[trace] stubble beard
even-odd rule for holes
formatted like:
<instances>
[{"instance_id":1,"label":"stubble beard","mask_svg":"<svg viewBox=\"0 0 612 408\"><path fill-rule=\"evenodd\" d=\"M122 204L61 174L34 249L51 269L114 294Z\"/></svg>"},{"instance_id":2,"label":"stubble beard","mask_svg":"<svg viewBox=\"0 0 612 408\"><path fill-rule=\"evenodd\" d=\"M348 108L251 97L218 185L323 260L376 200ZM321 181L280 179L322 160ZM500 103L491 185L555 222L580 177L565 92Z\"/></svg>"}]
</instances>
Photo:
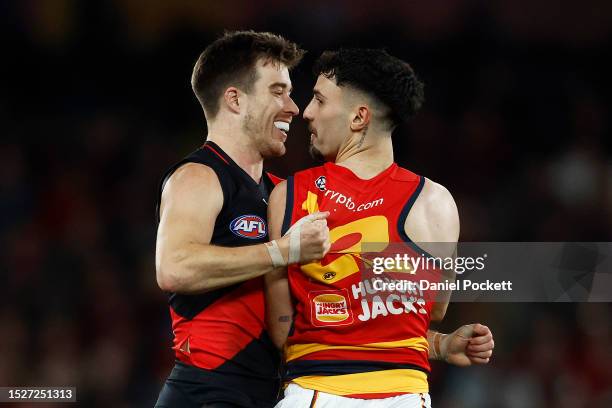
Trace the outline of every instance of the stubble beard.
<instances>
[{"instance_id":1,"label":"stubble beard","mask_svg":"<svg viewBox=\"0 0 612 408\"><path fill-rule=\"evenodd\" d=\"M244 118L242 126L243 131L251 138L254 147L260 154L264 158L278 157L284 155L285 151L278 152L271 146L265 133L266 129L262 114L259 118L254 115L252 110L248 110Z\"/></svg>"},{"instance_id":2,"label":"stubble beard","mask_svg":"<svg viewBox=\"0 0 612 408\"><path fill-rule=\"evenodd\" d=\"M324 156L322 154L314 145L311 140L311 142L309 146L309 153L311 157L315 160L319 162L324 162L325 160Z\"/></svg>"}]
</instances>

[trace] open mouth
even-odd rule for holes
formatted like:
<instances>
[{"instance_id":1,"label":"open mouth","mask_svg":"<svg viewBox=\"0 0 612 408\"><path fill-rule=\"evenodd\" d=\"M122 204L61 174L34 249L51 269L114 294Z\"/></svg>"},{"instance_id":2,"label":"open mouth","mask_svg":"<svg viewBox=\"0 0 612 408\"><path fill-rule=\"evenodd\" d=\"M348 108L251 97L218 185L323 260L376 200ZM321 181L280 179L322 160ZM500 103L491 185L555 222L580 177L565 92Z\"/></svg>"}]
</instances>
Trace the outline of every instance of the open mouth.
<instances>
[{"instance_id":1,"label":"open mouth","mask_svg":"<svg viewBox=\"0 0 612 408\"><path fill-rule=\"evenodd\" d=\"M274 124L274 126L278 129L286 136L287 136L287 132L289 131L290 127L289 123L288 122L280 121L275 121Z\"/></svg>"},{"instance_id":2,"label":"open mouth","mask_svg":"<svg viewBox=\"0 0 612 408\"><path fill-rule=\"evenodd\" d=\"M316 138L317 134L316 130L311 126L308 127L308 128L310 132L310 136L311 140L315 138Z\"/></svg>"}]
</instances>

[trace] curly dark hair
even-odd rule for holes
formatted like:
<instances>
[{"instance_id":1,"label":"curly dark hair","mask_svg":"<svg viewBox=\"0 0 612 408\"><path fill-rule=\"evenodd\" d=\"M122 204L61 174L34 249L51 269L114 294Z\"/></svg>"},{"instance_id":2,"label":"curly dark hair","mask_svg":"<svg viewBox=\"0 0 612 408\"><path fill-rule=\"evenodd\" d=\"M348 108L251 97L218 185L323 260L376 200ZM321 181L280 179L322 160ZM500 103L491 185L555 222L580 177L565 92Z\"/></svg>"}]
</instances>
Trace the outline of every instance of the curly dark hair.
<instances>
[{"instance_id":1,"label":"curly dark hair","mask_svg":"<svg viewBox=\"0 0 612 408\"><path fill-rule=\"evenodd\" d=\"M385 119L388 123L391 130L401 123L406 122L416 114L424 102L424 85L418 78L409 64L389 54L383 49L369 49L351 48L334 51L325 51L315 63L313 71L315 76L322 75L334 80L338 86L350 86L367 94L388 108L388 113Z\"/></svg>"},{"instance_id":2,"label":"curly dark hair","mask_svg":"<svg viewBox=\"0 0 612 408\"><path fill-rule=\"evenodd\" d=\"M289 41L278 35L267 32L257 32L250 30L227 32L208 46L200 55L194 67L191 81L193 90L201 104L208 119L214 119L219 110L219 98L228 86L233 85L248 93L257 79L256 75L255 64L260 58L283 64L290 69L297 65L301 60L305 52L296 43Z\"/></svg>"}]
</instances>

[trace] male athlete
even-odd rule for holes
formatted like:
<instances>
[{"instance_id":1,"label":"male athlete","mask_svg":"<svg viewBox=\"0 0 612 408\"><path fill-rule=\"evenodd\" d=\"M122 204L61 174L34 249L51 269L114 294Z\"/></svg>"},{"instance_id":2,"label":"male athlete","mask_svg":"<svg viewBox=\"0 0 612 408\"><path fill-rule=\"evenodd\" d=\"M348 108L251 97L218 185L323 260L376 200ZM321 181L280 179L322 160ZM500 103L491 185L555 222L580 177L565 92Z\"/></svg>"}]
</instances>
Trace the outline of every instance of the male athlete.
<instances>
[{"instance_id":1,"label":"male athlete","mask_svg":"<svg viewBox=\"0 0 612 408\"><path fill-rule=\"evenodd\" d=\"M320 259L329 248L328 231L325 225L325 213L308 218L293 232L278 240L270 250L263 244L268 241L266 214L268 195L276 179L262 171L263 159L285 154L285 142L292 118L300 112L291 97L289 70L299 62L304 52L294 44L275 34L250 32L229 33L212 43L200 56L193 71L192 82L193 89L204 110L208 129L207 141L202 147L174 166L164 175L159 194L159 221L156 251L157 280L161 289L171 293L169 301L173 332L176 363L159 396L156 407L269 407L275 404L278 393L278 372L279 354L264 329L264 300L262 275L274 269L269 251L293 262Z\"/></svg>"},{"instance_id":2,"label":"male athlete","mask_svg":"<svg viewBox=\"0 0 612 408\"><path fill-rule=\"evenodd\" d=\"M457 365L486 364L492 355L493 341L490 329L479 324L464 326L448 336L428 330L430 321L443 319L447 303L435 303L401 293L382 294L372 290L372 282L363 277L364 268L360 262L361 244L374 243L382 250L394 243L404 243L415 252L444 258L453 256L459 233L459 218L454 200L446 188L394 164L391 134L395 127L415 115L423 101L423 86L409 65L381 50L350 49L323 53L314 68L318 77L313 98L304 112L311 134L311 153L327 161L325 165L299 172L276 186L271 195L268 215L271 239L279 239L298 220L308 214L326 211L330 213L327 219L332 245L331 250L321 261L279 268L265 276L269 330L277 347L285 345L288 386L278 407L430 407L427 374L430 368L428 358L441 359ZM443 246L430 243L452 243Z\"/></svg>"}]
</instances>

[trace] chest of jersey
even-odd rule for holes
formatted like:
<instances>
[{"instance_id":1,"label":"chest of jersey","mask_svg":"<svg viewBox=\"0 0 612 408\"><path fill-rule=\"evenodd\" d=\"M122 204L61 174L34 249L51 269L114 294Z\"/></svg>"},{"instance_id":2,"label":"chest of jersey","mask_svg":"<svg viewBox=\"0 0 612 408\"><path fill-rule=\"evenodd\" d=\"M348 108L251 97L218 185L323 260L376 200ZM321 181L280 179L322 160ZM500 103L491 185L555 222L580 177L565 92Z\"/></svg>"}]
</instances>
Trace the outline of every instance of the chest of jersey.
<instances>
[{"instance_id":1,"label":"chest of jersey","mask_svg":"<svg viewBox=\"0 0 612 408\"><path fill-rule=\"evenodd\" d=\"M342 332L357 330L360 325L367 322L370 329L373 321L377 321L382 332L389 334L394 329L387 326L392 320L396 330L405 336L406 331L417 333L428 324L430 307L416 291L384 293L377 289L374 281L378 279L372 272L372 258L381 254L412 251L405 243L403 232L405 217L423 179L394 165L373 179L362 181L348 170L334 165L327 165L299 173L290 182L292 189L292 223L307 214L319 211L329 211L328 226L330 230L331 250L322 261L289 267L289 277L292 293L297 301L298 316L295 329L322 328ZM401 316L413 316L411 323Z\"/></svg>"}]
</instances>

